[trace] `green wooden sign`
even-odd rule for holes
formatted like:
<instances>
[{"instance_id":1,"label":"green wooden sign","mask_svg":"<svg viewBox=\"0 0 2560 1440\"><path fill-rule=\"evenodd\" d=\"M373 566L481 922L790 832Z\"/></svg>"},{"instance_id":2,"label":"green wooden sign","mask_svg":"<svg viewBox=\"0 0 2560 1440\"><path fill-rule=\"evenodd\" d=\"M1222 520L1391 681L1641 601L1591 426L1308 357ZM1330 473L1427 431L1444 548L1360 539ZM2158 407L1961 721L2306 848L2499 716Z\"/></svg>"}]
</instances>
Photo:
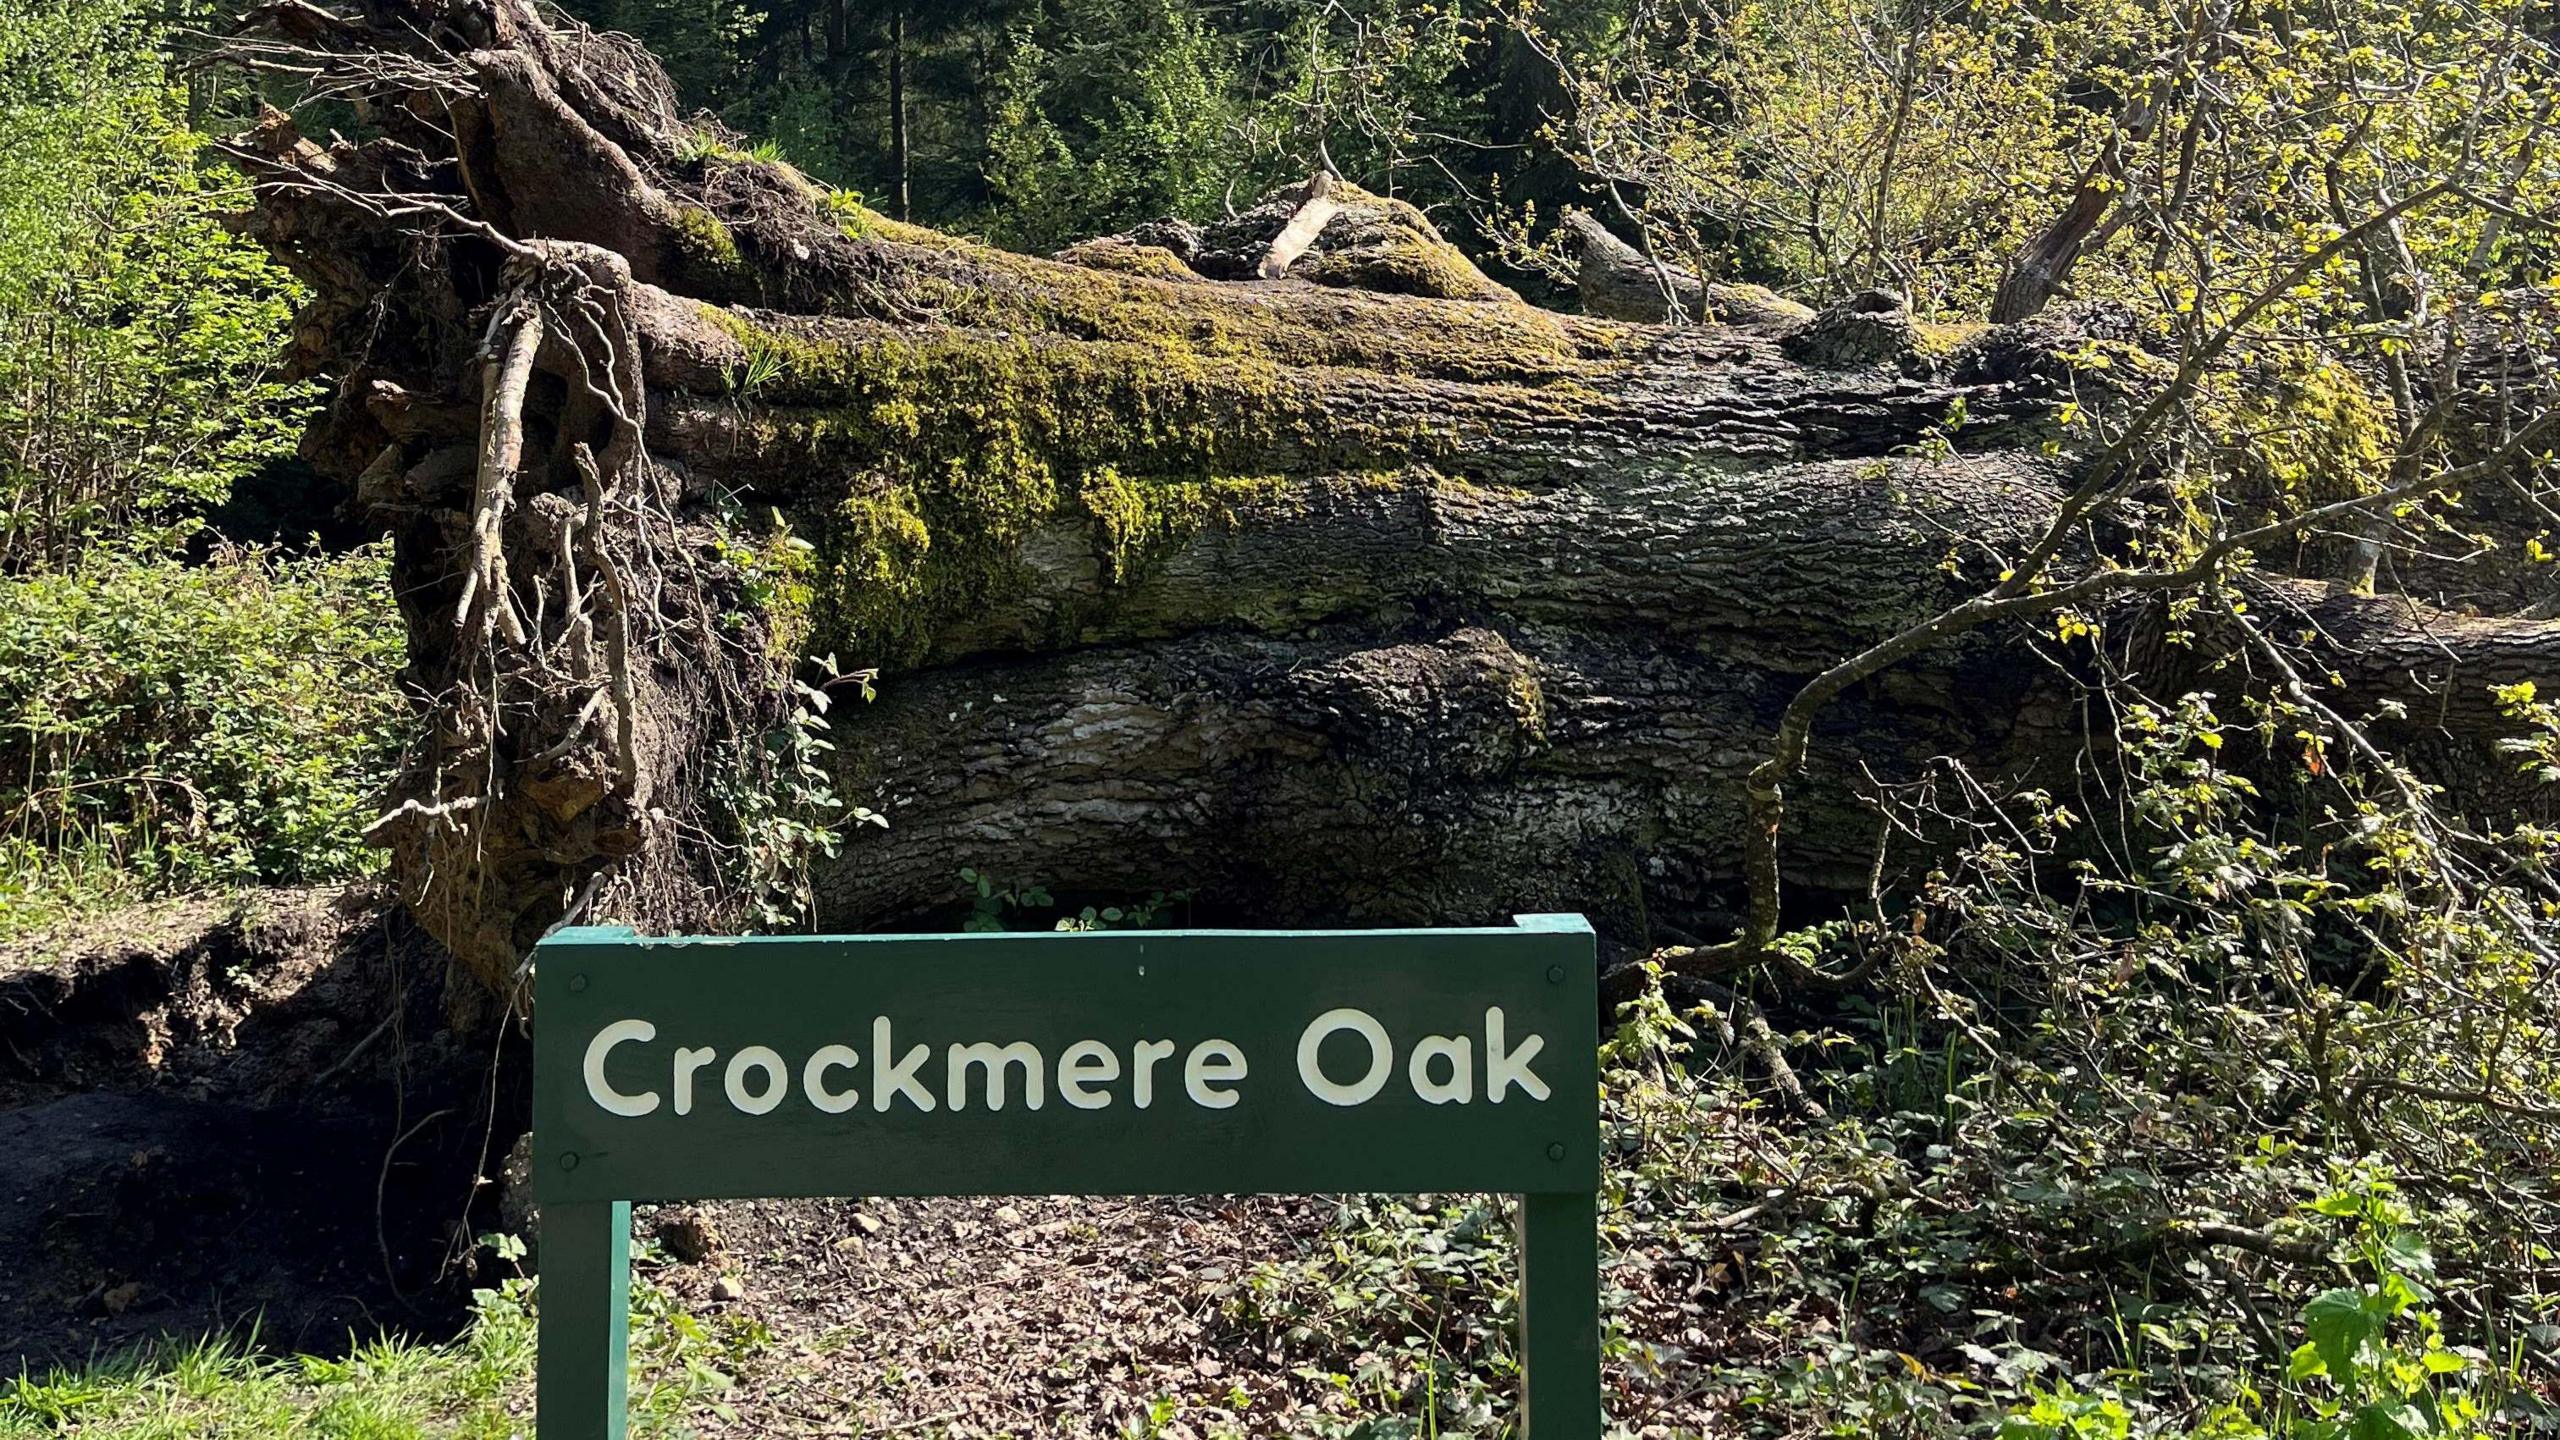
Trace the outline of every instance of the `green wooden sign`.
<instances>
[{"instance_id":1,"label":"green wooden sign","mask_svg":"<svg viewBox=\"0 0 2560 1440\"><path fill-rule=\"evenodd\" d=\"M1598 1434L1596 1199L1598 1176L1595 938L1581 916L1528 916L1513 928L1294 933L1206 931L867 937L644 938L620 929L564 929L539 947L533 1156L541 1219L539 1419L544 1440L619 1439L625 1426L629 1205L635 1201L829 1195L1509 1192L1522 1197L1524 1424L1530 1440L1585 1440Z\"/></svg>"}]
</instances>

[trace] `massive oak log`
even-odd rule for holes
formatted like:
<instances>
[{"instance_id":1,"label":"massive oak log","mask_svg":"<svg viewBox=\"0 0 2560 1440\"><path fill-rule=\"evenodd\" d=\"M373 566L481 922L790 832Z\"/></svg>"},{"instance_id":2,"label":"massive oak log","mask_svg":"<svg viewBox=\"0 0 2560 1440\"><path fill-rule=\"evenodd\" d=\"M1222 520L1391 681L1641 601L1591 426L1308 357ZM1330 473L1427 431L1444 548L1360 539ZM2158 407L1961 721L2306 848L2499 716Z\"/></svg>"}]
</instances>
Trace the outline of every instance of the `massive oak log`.
<instances>
[{"instance_id":1,"label":"massive oak log","mask_svg":"<svg viewBox=\"0 0 2560 1440\"><path fill-rule=\"evenodd\" d=\"M730 924L741 905L739 779L785 714L797 655L881 669L877 703L834 713L840 785L890 823L856 830L816 877L819 925L886 925L950 902L963 865L1084 892L1189 888L1218 914L1269 922L1486 921L1520 910L1589 909L1624 946L1716 923L1732 900L1740 785L1790 694L1831 660L1976 590L2048 522L2075 466L2057 405L2108 401L2061 359L2083 339L2059 316L1997 329L1922 326L1879 296L1810 317L1766 305L1728 322L1676 327L1544 312L1487 279L1409 207L1337 184L1296 189L1216 226L1163 225L1036 259L889 221L679 117L656 65L629 43L555 25L525 0L362 0L331 11L289 0L260 12L250 53L289 47L357 107L374 138L318 144L278 112L233 147L259 198L249 226L313 285L296 357L332 396L305 447L394 533L426 735L386 837L411 902L468 965L495 982L582 896L651 925ZM1880 832L1860 793L1945 758L2063 788L2088 779L2081 691L2026 635L1987 631L1876 678L1824 716L1811 773L1790 792L1787 868L1813 900L1866 890ZM2552 668L2560 626L2441 618L2401 602L2269 585L2313 640L2332 632L2349 703L2403 698L2474 806L2507 806L2484 687ZM539 316L520 447L490 508L483 393L510 316ZM2211 648L2164 649L2151 610L2111 613L2107 642L2163 683L2215 683ZM507 605L486 644L456 621L478 520L494 518ZM592 639L631 636L627 667Z\"/></svg>"}]
</instances>

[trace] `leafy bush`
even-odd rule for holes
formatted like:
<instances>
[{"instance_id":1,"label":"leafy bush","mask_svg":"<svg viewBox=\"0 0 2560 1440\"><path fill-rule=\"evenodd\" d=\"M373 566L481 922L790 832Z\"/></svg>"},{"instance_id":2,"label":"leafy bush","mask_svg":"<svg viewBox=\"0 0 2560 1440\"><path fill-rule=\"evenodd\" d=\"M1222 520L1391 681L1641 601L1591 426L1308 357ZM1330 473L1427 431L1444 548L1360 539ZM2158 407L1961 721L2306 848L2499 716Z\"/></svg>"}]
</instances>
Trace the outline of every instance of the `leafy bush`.
<instances>
[{"instance_id":1,"label":"leafy bush","mask_svg":"<svg viewBox=\"0 0 2560 1440\"><path fill-rule=\"evenodd\" d=\"M29 918L81 892L341 878L367 868L361 833L396 756L405 710L396 685L404 641L388 590L388 551L379 547L340 557L293 559L262 551L224 551L207 565L94 553L72 569L0 581L0 926Z\"/></svg>"},{"instance_id":2,"label":"leafy bush","mask_svg":"<svg viewBox=\"0 0 2560 1440\"><path fill-rule=\"evenodd\" d=\"M2455 1437L2487 1434L2482 1383L2492 1369L2478 1352L2447 1347L2425 1283L2434 1273L2434 1258L2412 1226L2414 1217L2387 1176L2362 1170L2308 1208L2349 1226L2331 1257L2364 1281L2323 1291L2304 1304L2298 1317L2306 1339L2295 1349L2281 1378L2268 1387L2244 1389L2238 1402L2218 1406L2191 1435L2194 1440L2408 1440L2421 1436ZM2122 1440L2131 1433L2132 1411L2113 1394L2080 1392L2066 1381L2049 1391L2034 1390L2032 1403L2007 1417L1997 1440Z\"/></svg>"},{"instance_id":3,"label":"leafy bush","mask_svg":"<svg viewBox=\"0 0 2560 1440\"><path fill-rule=\"evenodd\" d=\"M223 230L217 216L240 199L214 189L196 161L204 140L184 127L182 98L165 82L155 32L134 0L30 0L0 30L0 571L69 563L81 546L139 523L173 527L226 496L235 480L292 447L303 389L279 374L295 287L254 243Z\"/></svg>"},{"instance_id":4,"label":"leafy bush","mask_svg":"<svg viewBox=\"0 0 2560 1440\"><path fill-rule=\"evenodd\" d=\"M305 388L281 376L295 286L256 246L219 223L242 197L217 187L160 52L167 15L129 0L28 0L0 30L0 849L0 927L23 924L67 903L171 887L337 877L363 868L360 831L392 754L401 647L382 554L301 561L230 551L197 568L167 558L240 478L290 450Z\"/></svg>"}]
</instances>

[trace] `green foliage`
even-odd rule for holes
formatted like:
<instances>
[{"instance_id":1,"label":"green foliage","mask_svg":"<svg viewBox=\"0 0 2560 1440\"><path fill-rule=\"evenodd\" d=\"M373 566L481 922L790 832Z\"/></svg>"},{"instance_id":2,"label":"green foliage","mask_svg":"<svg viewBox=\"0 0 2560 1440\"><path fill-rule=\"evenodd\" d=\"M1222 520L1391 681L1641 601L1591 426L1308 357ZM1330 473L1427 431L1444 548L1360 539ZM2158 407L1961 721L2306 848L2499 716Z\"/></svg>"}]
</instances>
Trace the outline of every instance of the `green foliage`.
<instances>
[{"instance_id":1,"label":"green foliage","mask_svg":"<svg viewBox=\"0 0 2560 1440\"><path fill-rule=\"evenodd\" d=\"M1181 0L1066 0L1056 26L1073 41L1063 53L1045 48L1031 28L1014 29L991 89L997 118L988 135L989 230L1001 243L1042 250L1167 214L1206 218L1238 176L1231 133L1236 121L1232 44L1212 31L1201 11Z\"/></svg>"},{"instance_id":2,"label":"green foliage","mask_svg":"<svg viewBox=\"0 0 2560 1440\"><path fill-rule=\"evenodd\" d=\"M992 239L1022 248L1053 248L1079 236L1100 232L1086 223L1090 208L1078 185L1082 167L1060 125L1049 114L1051 56L1030 28L1016 28L1007 35L1004 59L990 79L988 95L993 118L989 133L986 175L991 206L989 229Z\"/></svg>"},{"instance_id":3,"label":"green foliage","mask_svg":"<svg viewBox=\"0 0 2560 1440\"><path fill-rule=\"evenodd\" d=\"M808 656L817 569L815 546L795 532L780 510L770 510L761 527L731 507L720 514L713 551L735 580L740 604L721 613L721 626L759 644L769 680L783 695L779 718L762 736L725 746L710 769L706 787L729 831L715 851L742 921L775 932L815 921L814 866L837 853L847 826L888 824L884 816L844 800L835 787L830 713L839 694L851 691L867 702L875 698L876 669L844 670L832 655ZM780 361L769 350L755 349L731 383L743 396L779 373Z\"/></svg>"},{"instance_id":4,"label":"green foliage","mask_svg":"<svg viewBox=\"0 0 2560 1440\"><path fill-rule=\"evenodd\" d=\"M1063 932L1153 928L1164 922L1168 913L1178 906L1186 906L1191 898L1189 890L1169 892L1153 892L1145 899L1118 905L1085 905L1075 913L1057 919L1053 929Z\"/></svg>"},{"instance_id":5,"label":"green foliage","mask_svg":"<svg viewBox=\"0 0 2560 1440\"><path fill-rule=\"evenodd\" d=\"M2123 1440L2130 1434L2131 1414L2117 1396L2082 1394L2065 1380L2049 1391L2030 1386L2033 1403L2002 1421L1998 1440Z\"/></svg>"},{"instance_id":6,"label":"green foliage","mask_svg":"<svg viewBox=\"0 0 2560 1440\"><path fill-rule=\"evenodd\" d=\"M1458 172L1482 170L1483 156L1468 156L1452 138L1488 135L1495 101L1484 76L1498 65L1504 37L1491 12L1425 0L1304 0L1267 11L1271 34L1256 46L1253 70L1265 79L1242 136L1275 178L1294 178L1321 166L1375 193L1428 205L1445 200L1474 200Z\"/></svg>"},{"instance_id":7,"label":"green foliage","mask_svg":"<svg viewBox=\"0 0 2560 1440\"><path fill-rule=\"evenodd\" d=\"M0 43L0 570L66 562L93 538L141 525L182 528L192 514L225 497L235 479L292 448L304 389L278 374L295 288L254 243L228 234L216 218L240 199L215 189L196 163L203 140L182 126L182 98L165 84L147 11L126 0L36 0L15 10Z\"/></svg>"},{"instance_id":8,"label":"green foliage","mask_svg":"<svg viewBox=\"0 0 2560 1440\"><path fill-rule=\"evenodd\" d=\"M408 711L395 684L405 647L387 581L386 547L340 557L296 559L259 551L225 551L203 566L98 552L65 569L0 581L0 926L37 918L82 893L333 879L362 872L372 862L360 836L397 754Z\"/></svg>"},{"instance_id":9,"label":"green foliage","mask_svg":"<svg viewBox=\"0 0 2560 1440\"><path fill-rule=\"evenodd\" d=\"M2274 1384L2246 1389L2238 1402L2219 1405L2189 1435L2195 1440L2409 1440L2489 1434L2481 1382L2488 1367L2479 1353L2448 1349L2424 1284L2435 1264L2393 1182L2372 1170L2358 1170L2307 1208L2349 1225L2336 1258L2365 1283L2322 1291L2305 1302L2297 1316L2305 1337ZM2049 1391L2032 1388L2033 1402L2002 1421L1998 1440L2121 1440L2130 1433L2131 1413L2115 1395L2078 1393L2066 1381Z\"/></svg>"},{"instance_id":10,"label":"green foliage","mask_svg":"<svg viewBox=\"0 0 2560 1440\"><path fill-rule=\"evenodd\" d=\"M2531 679L2493 687L2491 696L2505 716L2517 724L2521 733L2501 743L2506 753L2523 756L2518 768L2541 784L2560 783L2560 703L2539 697L2537 685ZM2519 828L2519 838L2533 843L2541 855L2550 855L2556 838L2535 826L2526 825Z\"/></svg>"},{"instance_id":11,"label":"green foliage","mask_svg":"<svg viewBox=\"0 0 2560 1440\"><path fill-rule=\"evenodd\" d=\"M687 104L724 112L748 95L752 82L743 52L755 43L767 16L763 10L737 0L602 0L595 4L577 7L580 16L601 27L639 37L661 62ZM799 138L779 128L764 131L787 144Z\"/></svg>"},{"instance_id":12,"label":"green foliage","mask_svg":"<svg viewBox=\"0 0 2560 1440\"><path fill-rule=\"evenodd\" d=\"M2050 17L2028 6L1921 3L1875 6L1844 0L1678 0L1635 8L1633 25L1605 43L1560 59L1574 105L1554 137L1590 171L1622 181L1660 252L1681 256L1702 274L1746 276L1819 302L1881 284L1910 293L1920 313L1981 314L2003 263L2047 215L2018 201L2061 183L2099 118L2066 102L2075 62L2146 40L2136 6L2076 6ZM1570 24L1572 7L1556 6L1554 23Z\"/></svg>"},{"instance_id":13,"label":"green foliage","mask_svg":"<svg viewBox=\"0 0 2560 1440\"><path fill-rule=\"evenodd\" d=\"M2368 1175L2314 1203L2317 1213L2351 1221L2355 1227L2347 1242L2349 1268L2371 1278L2361 1285L2324 1291L2306 1304L2299 1316L2308 1339L2294 1354L2286 1375L2288 1399L2303 1417L2289 1428L2296 1440L2335 1440L2428 1435L2456 1436L2484 1433L2484 1407L2471 1384L2485 1367L2479 1356L2447 1349L2423 1282L2434 1274L2434 1260L2414 1226L2415 1217L2386 1178Z\"/></svg>"},{"instance_id":14,"label":"green foliage","mask_svg":"<svg viewBox=\"0 0 2560 1440\"><path fill-rule=\"evenodd\" d=\"M841 672L832 655L810 662L819 672L819 684L790 680L791 704L757 750L729 756L713 775L710 791L739 833L735 845L727 853L731 880L753 901L755 921L768 930L784 930L814 921L817 905L812 883L814 865L839 853L843 828L852 825L888 826L886 817L840 797L828 757L836 747L826 736L834 690L851 686L866 702L874 698L874 671Z\"/></svg>"},{"instance_id":15,"label":"green foliage","mask_svg":"<svg viewBox=\"0 0 2560 1440\"><path fill-rule=\"evenodd\" d=\"M1491 1197L1345 1197L1328 1225L1330 1245L1302 1258L1259 1265L1228 1300L1229 1320L1276 1341L1298 1361L1300 1376L1349 1400L1355 1416L1311 1433L1330 1435L1396 1434L1489 1435L1516 1410L1516 1252L1505 1201Z\"/></svg>"},{"instance_id":16,"label":"green foliage","mask_svg":"<svg viewBox=\"0 0 2560 1440\"><path fill-rule=\"evenodd\" d=\"M1037 252L1167 214L1204 222L1319 168L1415 204L1473 208L1488 176L1523 165L1522 125L1543 85L1499 44L1488 15L1428 0L1264 0L1224 7L1183 0L902 0L897 6L849 7L831 0L577 0L579 17L636 34L666 61L684 104L707 107L736 130L768 137L814 178L895 200L901 173L908 177L917 221L981 231L1008 245ZM907 148L896 151L890 112L903 105ZM1516 89L1507 111L1491 97L1496 74ZM1491 127L1493 144L1452 142Z\"/></svg>"},{"instance_id":17,"label":"green foliage","mask_svg":"<svg viewBox=\"0 0 2560 1440\"><path fill-rule=\"evenodd\" d=\"M0 593L0 929L76 904L171 888L335 878L368 868L360 833L397 749L401 644L382 551L315 561L221 549L203 566L167 559L240 478L290 452L307 389L280 376L296 288L255 243L229 234L219 217L243 201L199 163L204 140L183 125L186 98L166 81L159 45L167 14L122 0L32 0L0 28Z\"/></svg>"},{"instance_id":18,"label":"green foliage","mask_svg":"<svg viewBox=\"0 0 2560 1440\"><path fill-rule=\"evenodd\" d=\"M2289 284L2262 334L2346 338L2363 361L2414 345L2412 314L2470 304L2482 289L2538 282L2549 274L2549 229L2515 230L2496 211L2515 205L2538 214L2560 190L2560 169L2544 140L2551 57L2523 35L2524 4L2281 4L2249 8L1936 2L1864 6L1840 0L1643 0L1595 35L1581 6L1533 9L1526 33L1555 64L1573 103L1557 111L1553 141L1630 212L1659 253L1824 302L1878 284L1907 292L1919 313L1981 314L2010 266L2076 203L2093 207L2072 255L2068 294L2124 297L2156 320L2163 335L2226 316L2315 245L2390 205L2448 180L2505 199L2432 205Z\"/></svg>"}]
</instances>

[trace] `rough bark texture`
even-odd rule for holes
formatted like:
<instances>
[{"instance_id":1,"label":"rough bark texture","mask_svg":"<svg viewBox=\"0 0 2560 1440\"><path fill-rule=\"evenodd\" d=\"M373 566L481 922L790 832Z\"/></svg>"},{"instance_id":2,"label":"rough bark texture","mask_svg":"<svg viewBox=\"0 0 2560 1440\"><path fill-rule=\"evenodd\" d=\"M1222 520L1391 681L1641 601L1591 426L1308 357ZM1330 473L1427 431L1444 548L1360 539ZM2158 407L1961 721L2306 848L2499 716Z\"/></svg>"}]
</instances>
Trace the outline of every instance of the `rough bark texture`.
<instances>
[{"instance_id":1,"label":"rough bark texture","mask_svg":"<svg viewBox=\"0 0 2560 1440\"><path fill-rule=\"evenodd\" d=\"M1887 297L1680 328L1536 310L1482 275L1410 208L1341 185L1295 188L1220 226L1161 225L1037 260L888 221L678 121L662 75L628 43L549 26L526 0L375 2L329 13L293 2L262 12L259 32L316 52L382 138L319 146L275 114L237 149L260 194L253 228L314 285L298 358L333 389L306 453L353 484L395 534L429 736L405 785L420 814L386 828L406 894L457 954L493 980L601 874L606 905L663 927L727 923L740 896L722 864L724 762L773 726L791 653L883 668L879 702L834 717L848 796L886 814L819 874L819 923L843 930L896 922L949 901L962 865L1084 892L1189 887L1220 914L1263 921L1484 921L1527 909L1589 909L1627 946L1715 921L1730 896L1740 780L1794 687L1830 660L1976 588L2048 518L2072 466L2053 416L2079 334L2061 317L1971 332L1917 325ZM1944 756L2067 785L2084 743L2071 681L2014 634L1983 634L1879 678L1825 716L1813 772L1790 791L1789 872L1815 898L1865 890L1878 834L1858 792ZM2440 618L2391 601L2305 593L2365 692L2411 700L2460 776L2493 776L2482 687L2551 668L2560 626ZM532 639L488 664L456 635L493 308L548 305L499 545L506 588ZM538 685L541 653L624 624L632 664ZM1333 210L1277 280L1256 273L1317 192ZM483 682L503 724L476 749L464 694ZM565 540L609 541L608 586ZM759 524L777 510L815 550L808 559ZM2133 610L2116 619L2128 655L2157 629ZM435 816L475 796L467 827ZM578 449L603 459L603 501Z\"/></svg>"}]
</instances>

